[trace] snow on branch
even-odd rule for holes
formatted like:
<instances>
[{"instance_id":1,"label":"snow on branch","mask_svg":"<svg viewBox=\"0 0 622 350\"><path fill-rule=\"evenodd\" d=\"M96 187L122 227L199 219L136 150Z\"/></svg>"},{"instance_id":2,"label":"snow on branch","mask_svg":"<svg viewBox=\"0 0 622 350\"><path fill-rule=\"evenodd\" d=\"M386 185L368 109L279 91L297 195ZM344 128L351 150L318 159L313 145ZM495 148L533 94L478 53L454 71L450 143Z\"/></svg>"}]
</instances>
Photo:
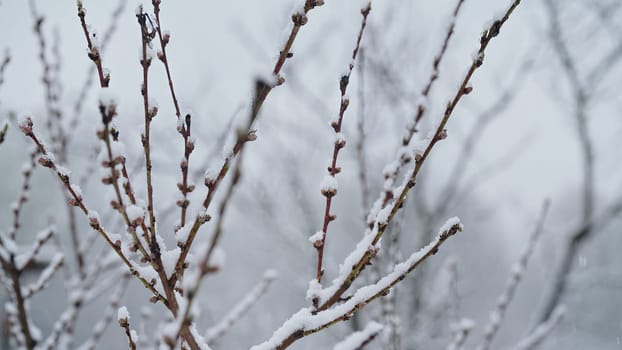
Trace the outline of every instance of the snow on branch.
<instances>
[{"instance_id":1,"label":"snow on branch","mask_svg":"<svg viewBox=\"0 0 622 350\"><path fill-rule=\"evenodd\" d=\"M254 305L258 302L259 298L265 294L277 275L276 270L269 270L264 273L262 280L247 294L236 304L222 320L215 325L207 329L205 337L206 342L210 343L219 338L229 331L234 324L243 317L246 312Z\"/></svg>"},{"instance_id":2,"label":"snow on branch","mask_svg":"<svg viewBox=\"0 0 622 350\"><path fill-rule=\"evenodd\" d=\"M27 251L16 256L15 259L16 268L21 271L27 269L29 265L33 262L39 253L44 244L54 235L55 228L51 226L39 232L36 236L35 242L31 245Z\"/></svg>"},{"instance_id":3,"label":"snow on branch","mask_svg":"<svg viewBox=\"0 0 622 350\"><path fill-rule=\"evenodd\" d=\"M318 309L314 307L302 308L289 319L277 330L273 334L269 340L252 348L252 350L284 349L300 338L315 333L342 321L348 320L355 313L374 300L389 293L391 288L402 280L413 270L429 257L437 253L440 246L449 238L463 229L459 219L453 218L448 220L434 240L418 251L414 253L405 261L395 266L392 272L385 276L376 283L359 288L354 294L342 302L338 303L341 299L331 296L325 304ZM335 293L339 293L338 289Z\"/></svg>"},{"instance_id":4,"label":"snow on branch","mask_svg":"<svg viewBox=\"0 0 622 350\"><path fill-rule=\"evenodd\" d=\"M29 286L24 290L22 292L25 299L29 298L35 293L45 288L45 287L56 271L62 266L64 259L64 255L61 253L56 253L52 258L49 263L47 267L42 271L37 280L33 285Z\"/></svg>"},{"instance_id":5,"label":"snow on branch","mask_svg":"<svg viewBox=\"0 0 622 350\"><path fill-rule=\"evenodd\" d=\"M556 325L560 322L564 315L566 311L565 306L558 306L553 312L549 318L544 322L538 325L530 334L519 342L512 350L529 350L534 349L549 335Z\"/></svg>"},{"instance_id":6,"label":"snow on branch","mask_svg":"<svg viewBox=\"0 0 622 350\"><path fill-rule=\"evenodd\" d=\"M112 320L114 316L114 311L118 309L122 296L127 288L130 275L128 274L124 274L122 281L119 283L109 299L109 304L102 317L93 327L91 336L77 349L82 350L93 350L96 346L108 325Z\"/></svg>"},{"instance_id":7,"label":"snow on branch","mask_svg":"<svg viewBox=\"0 0 622 350\"><path fill-rule=\"evenodd\" d=\"M130 317L127 307L123 306L118 309L117 316L118 322L120 327L123 328L128 339L128 345L131 350L136 350L136 341L138 340L138 336L135 330L131 329L129 321Z\"/></svg>"},{"instance_id":8,"label":"snow on branch","mask_svg":"<svg viewBox=\"0 0 622 350\"><path fill-rule=\"evenodd\" d=\"M340 98L338 117L330 123L334 131L335 135L331 159L326 174L321 183L321 193L325 198L324 214L321 234L312 242L317 252L317 256L316 279L319 285L323 272L323 262L324 248L330 222L336 220L336 215L331 213L331 206L334 197L337 194L338 186L336 175L341 172L341 168L337 164L339 153L346 145L346 139L342 132L343 119L350 102L347 92L351 75L353 70L355 61L360 48L362 38L367 22L367 18L371 10L371 3L368 3L361 11L362 19L355 47L352 52L351 61L348 65L346 73L341 76L339 80Z\"/></svg>"},{"instance_id":9,"label":"snow on branch","mask_svg":"<svg viewBox=\"0 0 622 350\"><path fill-rule=\"evenodd\" d=\"M522 278L527 267L528 262L533 252L537 242L543 230L544 222L550 206L550 202L546 200L543 206L537 223L529 238L527 245L521 254L517 263L513 266L510 278L507 283L506 288L498 299L495 309L491 312L489 321L484 331L484 338L482 342L477 348L479 350L486 350L490 349L493 339L502 323L508 307Z\"/></svg>"},{"instance_id":10,"label":"snow on branch","mask_svg":"<svg viewBox=\"0 0 622 350\"><path fill-rule=\"evenodd\" d=\"M372 321L368 323L366 327L362 331L355 332L350 335L345 339L334 346L333 350L359 350L363 349L366 345L373 341L383 328L381 324Z\"/></svg>"}]
</instances>

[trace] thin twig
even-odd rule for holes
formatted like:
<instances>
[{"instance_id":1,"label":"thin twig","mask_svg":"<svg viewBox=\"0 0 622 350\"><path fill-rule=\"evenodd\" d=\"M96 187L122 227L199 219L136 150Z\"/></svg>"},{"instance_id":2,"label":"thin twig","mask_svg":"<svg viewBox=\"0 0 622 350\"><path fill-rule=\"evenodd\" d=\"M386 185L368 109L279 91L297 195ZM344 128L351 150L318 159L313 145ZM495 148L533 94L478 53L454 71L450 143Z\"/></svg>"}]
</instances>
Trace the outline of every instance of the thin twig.
<instances>
[{"instance_id":1,"label":"thin twig","mask_svg":"<svg viewBox=\"0 0 622 350\"><path fill-rule=\"evenodd\" d=\"M323 273L322 267L324 250L328 229L328 224L337 217L331 213L331 206L333 198L337 193L337 185L336 175L342 170L337 165L337 161L340 150L344 148L346 144L345 138L341 132L344 114L348 107L350 101L346 94L350 78L359 50L362 38L367 22L367 18L371 10L371 3L369 3L361 9L362 20L355 47L352 52L351 61L348 66L347 73L340 77L339 85L340 91L340 104L338 117L336 121L332 121L331 125L336 135L333 147L332 160L328 168L328 174L323 182L321 190L322 194L325 198L325 206L324 215L321 233L318 237L312 239L318 255L316 273L316 279L319 284Z\"/></svg>"},{"instance_id":2,"label":"thin twig","mask_svg":"<svg viewBox=\"0 0 622 350\"><path fill-rule=\"evenodd\" d=\"M442 118L432 138L422 152L418 151L415 155L415 165L404 181L402 185L391 191L392 200L385 207L386 197L386 192L382 194L375 203L371 213L369 223L370 227L363 241L368 247L364 252L356 251L346 258L347 263L343 265L345 270L350 272L334 280L332 286L328 287L331 292L331 297L320 306L320 310L325 309L336 303L349 288L364 268L375 255L377 250L376 245L394 216L402 207L408 193L415 185L417 177L423 165L437 142L446 138L447 134L445 127L461 99L473 90L469 84L475 71L483 64L485 51L492 39L498 35L501 28L507 21L514 10L520 4L521 0L514 0L500 19L496 18L482 34L479 47L468 70L452 100L448 104ZM398 157L394 162L400 162Z\"/></svg>"},{"instance_id":3,"label":"thin twig","mask_svg":"<svg viewBox=\"0 0 622 350\"><path fill-rule=\"evenodd\" d=\"M267 82L262 79L257 80L255 86L255 92L251 107L249 119L246 125L245 132L238 133L238 138L232 150L215 172L205 178L205 184L209 188L202 204L204 210L196 216L192 225L188 230L187 239L183 242L180 256L176 264L175 271L171 279L173 284L183 276L184 266L189 251L198 231L203 224L210 219L206 212L210 205L215 193L225 176L228 172L232 161L242 150L247 141L256 139L255 133L251 128L260 111L263 104L270 93L275 87L283 84L285 80L280 73L287 59L293 57L291 49L301 27L305 25L308 21L307 14L316 7L323 5L324 0L305 0L304 7L302 13L294 13L291 18L293 25L286 41L279 55L272 72L276 82Z\"/></svg>"},{"instance_id":4,"label":"thin twig","mask_svg":"<svg viewBox=\"0 0 622 350\"><path fill-rule=\"evenodd\" d=\"M511 301L527 267L527 264L534 250L538 240L543 230L545 219L548 213L550 205L548 199L543 206L537 223L529 238L527 245L521 254L519 259L512 269L510 278L505 289L499 298L496 307L491 313L489 322L485 328L483 340L481 344L476 348L479 350L486 350L490 349L493 340L502 322L507 310L507 308Z\"/></svg>"},{"instance_id":5,"label":"thin twig","mask_svg":"<svg viewBox=\"0 0 622 350\"><path fill-rule=\"evenodd\" d=\"M77 187L70 182L69 172L64 169L59 168L54 159L48 152L46 148L33 131L33 122L28 116L24 121L20 123L20 128L24 134L32 140L38 148L43 157L39 158L39 164L52 170L57 176L71 197L70 204L79 208L85 216L89 217L89 222L93 230L97 231L100 235L121 259L128 268L143 284L146 288L152 292L157 299L162 301L167 305L167 300L142 276L136 271L133 265L123 252L120 241L113 242L110 236L100 224L98 219L92 215L93 213L88 210Z\"/></svg>"},{"instance_id":6,"label":"thin twig","mask_svg":"<svg viewBox=\"0 0 622 350\"><path fill-rule=\"evenodd\" d=\"M87 42L87 46L89 51L88 56L94 63L96 67L98 74L101 88L108 88L110 81L110 74L103 69L101 56L99 44L99 39L94 31L91 34L85 20L86 14L86 8L83 7L83 2L79 0L77 2L77 13L80 20L83 31Z\"/></svg>"},{"instance_id":7,"label":"thin twig","mask_svg":"<svg viewBox=\"0 0 622 350\"><path fill-rule=\"evenodd\" d=\"M182 194L182 199L176 203L181 208L180 221L178 228L184 227L186 224L187 209L189 205L188 194L194 190L195 186L188 182L188 172L190 156L194 148L194 142L191 137L191 115L187 114L182 120L179 104L177 99L171 74L166 49L170 39L170 34L166 33L162 34L160 14L160 0L152 0L152 3L157 24L155 28L160 42L161 51L157 53L158 58L163 64L165 68L169 88L178 121L178 131L183 138L184 146L184 156L180 164L182 176L182 181L178 183L178 187Z\"/></svg>"}]
</instances>

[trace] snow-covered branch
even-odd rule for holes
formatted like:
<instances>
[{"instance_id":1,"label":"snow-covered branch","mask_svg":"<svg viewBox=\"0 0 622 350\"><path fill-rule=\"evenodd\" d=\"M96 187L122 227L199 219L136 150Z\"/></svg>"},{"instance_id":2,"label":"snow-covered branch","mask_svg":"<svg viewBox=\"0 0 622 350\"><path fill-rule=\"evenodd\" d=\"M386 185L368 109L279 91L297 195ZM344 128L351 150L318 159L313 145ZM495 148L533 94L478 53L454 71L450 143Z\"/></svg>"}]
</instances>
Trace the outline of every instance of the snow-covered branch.
<instances>
[{"instance_id":1,"label":"snow-covered branch","mask_svg":"<svg viewBox=\"0 0 622 350\"><path fill-rule=\"evenodd\" d=\"M543 206L540 216L537 223L528 240L527 245L521 254L517 262L512 269L510 278L504 291L498 299L495 309L491 312L489 321L484 330L484 339L477 349L480 350L486 350L490 349L493 339L502 323L509 305L512 300L516 290L526 270L528 262L535 248L537 242L543 230L545 219L549 209L550 204L547 200Z\"/></svg>"},{"instance_id":2,"label":"snow-covered branch","mask_svg":"<svg viewBox=\"0 0 622 350\"><path fill-rule=\"evenodd\" d=\"M377 298L390 292L391 288L401 281L413 270L429 257L435 254L443 243L449 238L462 230L462 226L457 218L451 218L441 228L436 238L426 246L414 253L406 260L395 266L392 272L380 279L377 283L365 286L360 288L342 302L338 303L333 295L328 298L321 308L310 307L302 308L290 318L277 330L273 334L269 340L252 348L252 350L267 350L276 349L281 350L286 348L300 338L313 334L339 322L347 320L366 305ZM318 291L319 297L332 289ZM333 292L338 293L339 289ZM366 251L365 247L361 248Z\"/></svg>"}]
</instances>

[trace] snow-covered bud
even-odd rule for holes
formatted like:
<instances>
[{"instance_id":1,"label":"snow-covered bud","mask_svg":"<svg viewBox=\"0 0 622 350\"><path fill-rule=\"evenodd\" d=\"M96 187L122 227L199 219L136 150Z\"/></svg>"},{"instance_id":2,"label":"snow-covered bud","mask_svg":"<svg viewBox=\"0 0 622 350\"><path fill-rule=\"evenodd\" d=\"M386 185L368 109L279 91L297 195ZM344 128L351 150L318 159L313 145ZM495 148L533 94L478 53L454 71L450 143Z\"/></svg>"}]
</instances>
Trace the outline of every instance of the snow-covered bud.
<instances>
[{"instance_id":1,"label":"snow-covered bud","mask_svg":"<svg viewBox=\"0 0 622 350\"><path fill-rule=\"evenodd\" d=\"M129 317L130 319L129 313L126 307L124 306L123 306L118 309L117 316L118 322L121 327L127 327L129 323Z\"/></svg>"},{"instance_id":2,"label":"snow-covered bud","mask_svg":"<svg viewBox=\"0 0 622 350\"><path fill-rule=\"evenodd\" d=\"M276 78L276 86L279 86L285 83L285 79L282 75L278 74ZM287 57L291 57L290 54L291 53L288 53Z\"/></svg>"},{"instance_id":3,"label":"snow-covered bud","mask_svg":"<svg viewBox=\"0 0 622 350\"><path fill-rule=\"evenodd\" d=\"M28 136L32 134L33 123L31 117L27 116L20 121L18 125L20 129L24 134Z\"/></svg>"},{"instance_id":4,"label":"snow-covered bud","mask_svg":"<svg viewBox=\"0 0 622 350\"><path fill-rule=\"evenodd\" d=\"M170 33L167 31L165 31L162 38L163 44L166 45L169 43L170 39Z\"/></svg>"},{"instance_id":5,"label":"snow-covered bud","mask_svg":"<svg viewBox=\"0 0 622 350\"><path fill-rule=\"evenodd\" d=\"M309 240L313 245L316 249L320 249L323 245L323 239L325 235L326 234L322 231L319 231L309 237Z\"/></svg>"},{"instance_id":6,"label":"snow-covered bud","mask_svg":"<svg viewBox=\"0 0 622 350\"><path fill-rule=\"evenodd\" d=\"M41 166L48 168L53 168L54 166L53 160L49 158L50 157L44 155L44 156L39 157L38 162Z\"/></svg>"},{"instance_id":7,"label":"snow-covered bud","mask_svg":"<svg viewBox=\"0 0 622 350\"><path fill-rule=\"evenodd\" d=\"M344 135L341 133L337 133L335 139L335 145L339 148L344 148L346 144L346 140Z\"/></svg>"},{"instance_id":8,"label":"snow-covered bud","mask_svg":"<svg viewBox=\"0 0 622 350\"><path fill-rule=\"evenodd\" d=\"M248 132L247 137L247 141L255 141L257 139L256 130L252 130Z\"/></svg>"},{"instance_id":9,"label":"snow-covered bud","mask_svg":"<svg viewBox=\"0 0 622 350\"><path fill-rule=\"evenodd\" d=\"M443 140L447 138L447 131L448 130L444 129L440 131L437 136L438 140Z\"/></svg>"},{"instance_id":10,"label":"snow-covered bud","mask_svg":"<svg viewBox=\"0 0 622 350\"><path fill-rule=\"evenodd\" d=\"M136 205L131 205L126 208L126 213L131 224L134 225L139 225L143 222L144 218L144 209Z\"/></svg>"},{"instance_id":11,"label":"snow-covered bud","mask_svg":"<svg viewBox=\"0 0 622 350\"><path fill-rule=\"evenodd\" d=\"M336 195L337 194L337 190L338 184L336 178L332 176L326 175L322 181L320 190L321 190L322 195L326 196L327 197L332 197Z\"/></svg>"}]
</instances>

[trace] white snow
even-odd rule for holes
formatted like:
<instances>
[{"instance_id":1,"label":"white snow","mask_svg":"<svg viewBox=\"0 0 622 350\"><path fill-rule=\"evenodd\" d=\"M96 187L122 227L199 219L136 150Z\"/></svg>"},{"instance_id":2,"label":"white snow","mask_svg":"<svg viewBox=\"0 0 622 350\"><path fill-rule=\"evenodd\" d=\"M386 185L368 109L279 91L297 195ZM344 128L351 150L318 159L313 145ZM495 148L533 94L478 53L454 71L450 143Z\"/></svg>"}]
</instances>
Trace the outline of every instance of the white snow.
<instances>
[{"instance_id":1,"label":"white snow","mask_svg":"<svg viewBox=\"0 0 622 350\"><path fill-rule=\"evenodd\" d=\"M376 218L377 223L383 225L384 225L388 224L389 218L391 214L393 206L392 202L390 204L381 209Z\"/></svg>"},{"instance_id":2,"label":"white snow","mask_svg":"<svg viewBox=\"0 0 622 350\"><path fill-rule=\"evenodd\" d=\"M98 212L93 210L89 210L88 213L88 219L92 222L100 222L100 218Z\"/></svg>"},{"instance_id":3,"label":"white snow","mask_svg":"<svg viewBox=\"0 0 622 350\"><path fill-rule=\"evenodd\" d=\"M459 225L460 229L462 229L463 225L462 227L461 220L457 217L453 217L446 220L446 221L441 227L439 231L442 232L450 230L453 226L458 225Z\"/></svg>"},{"instance_id":4,"label":"white snow","mask_svg":"<svg viewBox=\"0 0 622 350\"><path fill-rule=\"evenodd\" d=\"M127 158L126 155L126 149L124 143L120 141L115 141L110 143L112 158L114 159L118 157L122 157Z\"/></svg>"},{"instance_id":5,"label":"white snow","mask_svg":"<svg viewBox=\"0 0 622 350\"><path fill-rule=\"evenodd\" d=\"M219 160L219 161L211 165L205 172L204 177L206 182L212 182L216 180L219 173L225 162L224 158Z\"/></svg>"},{"instance_id":6,"label":"white snow","mask_svg":"<svg viewBox=\"0 0 622 350\"><path fill-rule=\"evenodd\" d=\"M318 280L314 278L309 281L309 285L306 294L306 299L312 301L315 299L319 299L318 298L322 289L322 285L317 281Z\"/></svg>"},{"instance_id":7,"label":"white snow","mask_svg":"<svg viewBox=\"0 0 622 350\"><path fill-rule=\"evenodd\" d=\"M346 139L344 134L340 132L335 134L335 144L340 144L345 145L346 143Z\"/></svg>"},{"instance_id":8,"label":"white snow","mask_svg":"<svg viewBox=\"0 0 622 350\"><path fill-rule=\"evenodd\" d=\"M144 209L136 205L131 205L126 208L126 212L130 221L131 222L135 222L136 220L143 219L145 214L145 213Z\"/></svg>"},{"instance_id":9,"label":"white snow","mask_svg":"<svg viewBox=\"0 0 622 350\"><path fill-rule=\"evenodd\" d=\"M117 320L120 321L128 321L130 317L126 306L122 306L118 309L117 314Z\"/></svg>"},{"instance_id":10,"label":"white snow","mask_svg":"<svg viewBox=\"0 0 622 350\"><path fill-rule=\"evenodd\" d=\"M176 264L182 250L178 247L173 248L175 249L169 250L165 250L161 251L161 256L162 262L166 275L170 277L174 271Z\"/></svg>"},{"instance_id":11,"label":"white snow","mask_svg":"<svg viewBox=\"0 0 622 350\"><path fill-rule=\"evenodd\" d=\"M320 244L315 242L321 242L325 234L323 231L318 231L309 237L309 241L313 244Z\"/></svg>"},{"instance_id":12,"label":"white snow","mask_svg":"<svg viewBox=\"0 0 622 350\"><path fill-rule=\"evenodd\" d=\"M221 268L225 265L226 259L226 253L224 249L218 246L213 250L213 251L210 262L209 262L211 266Z\"/></svg>"},{"instance_id":13,"label":"white snow","mask_svg":"<svg viewBox=\"0 0 622 350\"><path fill-rule=\"evenodd\" d=\"M112 106L116 106L118 98L113 94L112 90L108 89L99 89L99 103L103 105L107 108L111 107Z\"/></svg>"},{"instance_id":14,"label":"white snow","mask_svg":"<svg viewBox=\"0 0 622 350\"><path fill-rule=\"evenodd\" d=\"M82 190L81 187L76 184L71 183L73 184L70 185L74 192L78 198L82 198L83 196ZM68 176L68 175L69 174L65 175Z\"/></svg>"},{"instance_id":15,"label":"white snow","mask_svg":"<svg viewBox=\"0 0 622 350\"><path fill-rule=\"evenodd\" d=\"M337 193L338 183L336 178L332 176L328 175L325 175L320 185L320 188L322 193L330 193L335 194Z\"/></svg>"},{"instance_id":16,"label":"white snow","mask_svg":"<svg viewBox=\"0 0 622 350\"><path fill-rule=\"evenodd\" d=\"M187 242L190 232L192 228L192 225L186 225L178 230L175 235L177 243L184 244Z\"/></svg>"},{"instance_id":17,"label":"white snow","mask_svg":"<svg viewBox=\"0 0 622 350\"><path fill-rule=\"evenodd\" d=\"M71 176L71 170L68 169L63 166L60 165L56 167L56 171L62 176L69 177L70 174Z\"/></svg>"},{"instance_id":18,"label":"white snow","mask_svg":"<svg viewBox=\"0 0 622 350\"><path fill-rule=\"evenodd\" d=\"M367 325L363 330L353 333L345 339L334 346L333 350L353 350L360 349L363 344L368 340L373 337L374 337L382 330L383 326L377 322L371 321Z\"/></svg>"}]
</instances>

